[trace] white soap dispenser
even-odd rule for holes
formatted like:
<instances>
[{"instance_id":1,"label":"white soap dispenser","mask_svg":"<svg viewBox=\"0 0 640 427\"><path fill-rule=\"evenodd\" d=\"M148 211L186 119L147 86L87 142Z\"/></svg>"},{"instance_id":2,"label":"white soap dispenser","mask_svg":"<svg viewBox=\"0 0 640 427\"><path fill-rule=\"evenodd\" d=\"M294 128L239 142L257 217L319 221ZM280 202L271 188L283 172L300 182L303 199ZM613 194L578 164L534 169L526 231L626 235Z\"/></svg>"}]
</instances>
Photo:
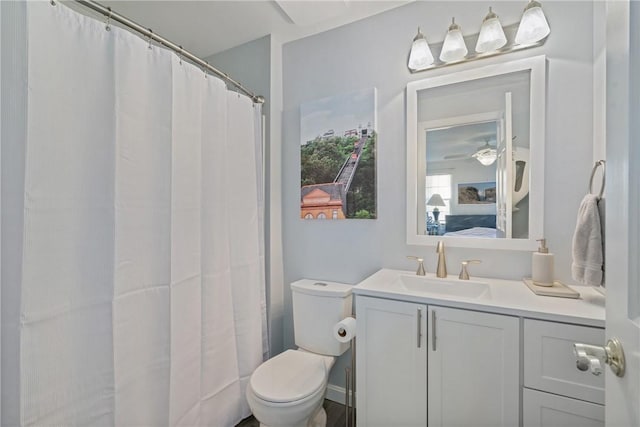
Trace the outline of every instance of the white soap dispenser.
<instances>
[{"instance_id":1,"label":"white soap dispenser","mask_svg":"<svg viewBox=\"0 0 640 427\"><path fill-rule=\"evenodd\" d=\"M533 253L532 260L532 280L535 285L548 287L553 286L554 276L554 255L550 253L546 245L546 238L536 240L541 243L540 244L538 251Z\"/></svg>"}]
</instances>

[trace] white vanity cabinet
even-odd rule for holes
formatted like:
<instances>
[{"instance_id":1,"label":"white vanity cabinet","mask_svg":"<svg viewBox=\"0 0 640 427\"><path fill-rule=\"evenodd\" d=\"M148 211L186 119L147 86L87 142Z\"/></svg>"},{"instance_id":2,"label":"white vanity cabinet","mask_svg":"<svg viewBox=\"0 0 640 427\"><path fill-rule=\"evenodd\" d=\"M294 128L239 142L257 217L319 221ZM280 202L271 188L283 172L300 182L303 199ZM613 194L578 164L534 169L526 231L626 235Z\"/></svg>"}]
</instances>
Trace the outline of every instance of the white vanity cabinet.
<instances>
[{"instance_id":1,"label":"white vanity cabinet","mask_svg":"<svg viewBox=\"0 0 640 427\"><path fill-rule=\"evenodd\" d=\"M356 314L358 321L357 356L357 426L445 426L458 425L513 426L519 424L519 319L514 317L391 300L358 296L356 302Z\"/></svg>"},{"instance_id":2,"label":"white vanity cabinet","mask_svg":"<svg viewBox=\"0 0 640 427\"><path fill-rule=\"evenodd\" d=\"M605 341L604 329L599 328L528 319L524 319L524 347L523 427L552 427L556 426L569 427L604 427L604 372L597 377L588 371L579 371L576 367L576 359L573 353L573 344L579 342L587 344L598 345Z\"/></svg>"},{"instance_id":3,"label":"white vanity cabinet","mask_svg":"<svg viewBox=\"0 0 640 427\"><path fill-rule=\"evenodd\" d=\"M359 296L356 302L356 313L358 325L356 364L357 422L358 426L427 426L427 362L426 333L427 305Z\"/></svg>"},{"instance_id":4,"label":"white vanity cabinet","mask_svg":"<svg viewBox=\"0 0 640 427\"><path fill-rule=\"evenodd\" d=\"M493 279L461 280L436 277L432 274L418 276L412 271L381 269L354 287L357 320L356 401L358 426L448 427L452 426L523 427L604 427L604 379L607 369L599 376L577 369L573 343L600 345L604 342L604 296L589 287L580 288L581 299L540 297L519 281Z\"/></svg>"},{"instance_id":5,"label":"white vanity cabinet","mask_svg":"<svg viewBox=\"0 0 640 427\"><path fill-rule=\"evenodd\" d=\"M434 306L429 306L428 381L428 423L429 427L471 426L513 427L519 425L519 374L520 370L519 347L519 318L510 316Z\"/></svg>"}]
</instances>

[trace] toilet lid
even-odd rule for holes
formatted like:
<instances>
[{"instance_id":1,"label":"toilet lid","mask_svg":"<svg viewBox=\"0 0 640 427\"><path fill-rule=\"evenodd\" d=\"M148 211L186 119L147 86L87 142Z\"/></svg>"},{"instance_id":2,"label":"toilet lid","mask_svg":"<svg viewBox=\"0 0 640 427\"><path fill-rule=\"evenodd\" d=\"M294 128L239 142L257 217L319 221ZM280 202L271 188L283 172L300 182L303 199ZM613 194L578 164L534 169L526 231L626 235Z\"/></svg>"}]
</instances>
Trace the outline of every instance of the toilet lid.
<instances>
[{"instance_id":1,"label":"toilet lid","mask_svg":"<svg viewBox=\"0 0 640 427\"><path fill-rule=\"evenodd\" d=\"M312 394L325 385L327 376L324 358L318 355L301 351L288 350L265 362L256 369L250 379L250 385L254 393L261 399L272 402L290 402L302 399Z\"/></svg>"}]
</instances>

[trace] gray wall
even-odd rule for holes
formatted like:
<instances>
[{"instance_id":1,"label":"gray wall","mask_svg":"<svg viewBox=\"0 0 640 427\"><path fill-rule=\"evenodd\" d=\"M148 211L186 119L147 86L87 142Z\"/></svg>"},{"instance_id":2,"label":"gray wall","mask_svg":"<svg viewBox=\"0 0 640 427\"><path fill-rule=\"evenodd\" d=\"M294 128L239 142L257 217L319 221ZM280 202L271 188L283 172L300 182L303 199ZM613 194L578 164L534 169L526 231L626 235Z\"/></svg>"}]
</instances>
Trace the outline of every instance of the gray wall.
<instances>
[{"instance_id":1,"label":"gray wall","mask_svg":"<svg viewBox=\"0 0 640 427\"><path fill-rule=\"evenodd\" d=\"M406 185L405 150L405 86L410 81L481 65L543 54L548 57L547 82L545 196L545 234L552 252L556 254L556 277L570 284L571 242L578 206L586 190L592 163L594 63L592 34L593 6L590 2L545 2L544 9L552 27L552 34L544 46L500 57L412 75L406 67L409 46L418 24L425 28L442 28L443 35L451 16L468 13L467 9L479 8L479 2L416 2L340 28L286 44L283 49L283 194L284 284L289 283L302 277L356 283L381 268L413 269L413 264L404 258L409 254L424 256L428 270L433 271L436 263L435 247L408 246L405 242L405 189ZM378 93L378 146L377 154L378 220L304 221L299 219L300 143L299 104L332 95L376 86ZM526 252L449 248L447 254L450 271L455 272L461 260L468 258L482 258L483 263L474 267L474 275L518 279L531 273L531 254ZM293 347L290 291L285 287L285 312L284 335L286 347ZM495 9L510 11L508 16L520 16L523 2L499 2ZM332 372L331 384L342 384L344 355Z\"/></svg>"},{"instance_id":2,"label":"gray wall","mask_svg":"<svg viewBox=\"0 0 640 427\"><path fill-rule=\"evenodd\" d=\"M270 90L271 36L266 36L255 40L213 55L205 59L213 66L224 72L257 95L263 95L268 101L271 97ZM269 118L270 103L266 102L263 106L263 113ZM230 85L229 89L234 89Z\"/></svg>"}]
</instances>

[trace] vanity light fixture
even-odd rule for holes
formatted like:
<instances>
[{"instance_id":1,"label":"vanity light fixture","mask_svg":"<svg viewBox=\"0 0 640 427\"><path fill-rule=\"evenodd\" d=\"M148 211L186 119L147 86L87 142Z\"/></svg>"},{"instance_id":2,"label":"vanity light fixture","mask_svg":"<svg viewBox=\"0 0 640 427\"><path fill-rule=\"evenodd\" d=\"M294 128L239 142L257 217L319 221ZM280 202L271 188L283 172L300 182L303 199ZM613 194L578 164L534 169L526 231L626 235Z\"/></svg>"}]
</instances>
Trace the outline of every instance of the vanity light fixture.
<instances>
[{"instance_id":1,"label":"vanity light fixture","mask_svg":"<svg viewBox=\"0 0 640 427\"><path fill-rule=\"evenodd\" d=\"M439 58L444 63L458 61L464 59L468 52L461 30L460 26L455 23L455 18L452 18L452 23L449 27L445 38Z\"/></svg>"},{"instance_id":2,"label":"vanity light fixture","mask_svg":"<svg viewBox=\"0 0 640 427\"><path fill-rule=\"evenodd\" d=\"M497 150L493 147L492 147L486 142L484 146L480 148L477 152L472 155L472 157L479 161L482 165L486 166L490 166L496 161L497 157Z\"/></svg>"},{"instance_id":3,"label":"vanity light fixture","mask_svg":"<svg viewBox=\"0 0 640 427\"><path fill-rule=\"evenodd\" d=\"M484 53L493 51L502 48L507 42L505 34L497 15L493 12L491 7L489 7L489 12L484 19L480 31L475 50L479 53Z\"/></svg>"},{"instance_id":4,"label":"vanity light fixture","mask_svg":"<svg viewBox=\"0 0 640 427\"><path fill-rule=\"evenodd\" d=\"M434 58L430 48L425 37L421 32L418 26L418 31L413 41L409 57L408 66L412 71L418 71L424 69L434 63Z\"/></svg>"},{"instance_id":5,"label":"vanity light fixture","mask_svg":"<svg viewBox=\"0 0 640 427\"><path fill-rule=\"evenodd\" d=\"M436 60L424 35L418 26L418 32L413 40L408 62L408 69L413 73L486 58L540 46L545 43L550 32L550 28L539 0L528 0L519 23L509 25L503 28L498 17L489 6L489 12L484 18L478 36L467 35L467 39L476 40L475 52L469 53L466 44L465 38L462 33L460 26L453 19L442 43L435 47L440 49Z\"/></svg>"},{"instance_id":6,"label":"vanity light fixture","mask_svg":"<svg viewBox=\"0 0 640 427\"><path fill-rule=\"evenodd\" d=\"M515 44L528 44L537 42L548 36L550 32L550 28L541 6L539 2L535 0L530 0L526 7L525 7L515 39Z\"/></svg>"}]
</instances>

